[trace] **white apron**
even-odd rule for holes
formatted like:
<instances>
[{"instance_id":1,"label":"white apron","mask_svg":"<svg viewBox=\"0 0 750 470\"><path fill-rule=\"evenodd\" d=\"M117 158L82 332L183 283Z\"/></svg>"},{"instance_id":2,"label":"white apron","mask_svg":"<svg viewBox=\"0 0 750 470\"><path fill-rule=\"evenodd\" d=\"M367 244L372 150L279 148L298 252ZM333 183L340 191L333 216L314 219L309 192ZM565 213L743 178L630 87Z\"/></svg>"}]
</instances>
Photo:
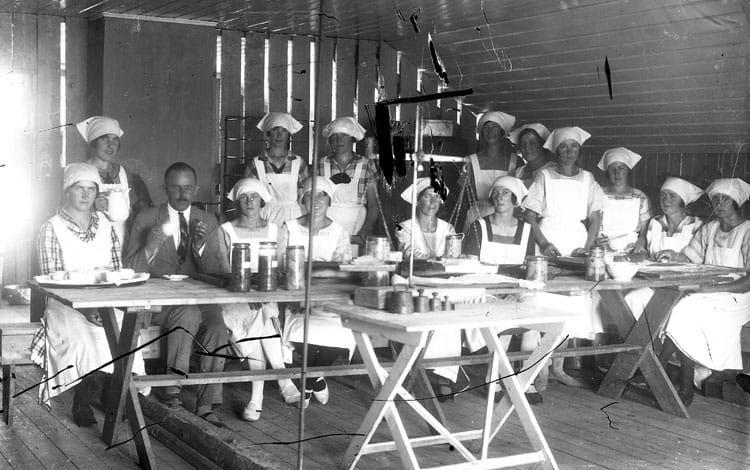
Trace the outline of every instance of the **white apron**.
<instances>
[{"instance_id":1,"label":"white apron","mask_svg":"<svg viewBox=\"0 0 750 470\"><path fill-rule=\"evenodd\" d=\"M555 246L562 256L569 256L577 248L583 248L587 239L587 231L582 221L587 218L588 192L588 184L584 181L564 178L560 179L549 177L546 173L542 172L545 182L545 201L547 214L543 217L539 225L541 231L549 242ZM539 246L536 252L540 254Z\"/></svg>"},{"instance_id":2,"label":"white apron","mask_svg":"<svg viewBox=\"0 0 750 470\"><path fill-rule=\"evenodd\" d=\"M349 183L336 184L336 189L328 215L332 220L342 226L347 232L353 236L358 234L364 224L367 212L363 197L359 197L358 192L359 180L366 162L360 161L356 166L354 176ZM335 162L329 161L324 167L324 176L329 179L331 178L331 167Z\"/></svg>"},{"instance_id":3,"label":"white apron","mask_svg":"<svg viewBox=\"0 0 750 470\"><path fill-rule=\"evenodd\" d=\"M750 320L750 292L740 294L728 293L699 293L686 296L675 305L668 320L666 332L680 350L697 363L714 370L742 369L740 334L743 325ZM715 242L715 236L720 227L718 222L712 223L708 237L713 243L706 252L705 264L744 268L746 264L740 249L744 234L750 231L750 221L746 221L734 229L738 231L728 239L728 246L718 246Z\"/></svg>"},{"instance_id":4,"label":"white apron","mask_svg":"<svg viewBox=\"0 0 750 470\"><path fill-rule=\"evenodd\" d=\"M270 336L278 333L271 318L278 318L279 314L278 305L274 302L262 304L250 304L246 303L221 305L222 313L226 327L231 331L230 339L242 357L257 361L263 361L264 357L260 341L241 341L244 339L257 337ZM267 238L239 238L230 222L226 222L221 226L230 238L229 263L231 267L232 243L250 243L251 263L251 270L255 273L258 268L258 250L260 242L265 241L277 242L278 228L275 224L269 223L268 228L269 232Z\"/></svg>"},{"instance_id":5,"label":"white apron","mask_svg":"<svg viewBox=\"0 0 750 470\"><path fill-rule=\"evenodd\" d=\"M493 242L489 240L488 232L486 226L485 218L478 220L481 230L481 241L480 254L479 258L482 263L495 264L522 264L525 260L530 230L530 225L519 221L519 223L523 223L523 229L520 245ZM487 345L480 330L475 328L465 330L465 342L470 351L474 352ZM505 344L510 340L510 336L503 336ZM507 350L507 343L505 347Z\"/></svg>"},{"instance_id":6,"label":"white apron","mask_svg":"<svg viewBox=\"0 0 750 470\"><path fill-rule=\"evenodd\" d=\"M472 201L469 211L467 222L467 226L475 220L494 213L494 207L488 199L490 190L494 181L498 178L509 174L513 175L515 171L515 158L511 158L508 171L493 169L481 169L478 160L477 154L471 154L468 158L472 168L474 186L476 190L476 201Z\"/></svg>"},{"instance_id":7,"label":"white apron","mask_svg":"<svg viewBox=\"0 0 750 470\"><path fill-rule=\"evenodd\" d=\"M89 322L81 313L50 298L45 313L46 339L45 351L46 377L53 377L40 388L40 401L47 404L50 399L77 384L76 379L112 360L111 353L104 329ZM95 238L86 244L68 229L58 215L50 219L57 238L62 249L64 267L68 271L93 269L99 267L111 266L111 226L103 213L99 213L99 225ZM137 374L145 374L144 362L140 350L134 354L133 372ZM115 310L118 326L122 324L123 311ZM112 373L114 368L111 364L100 370L107 373ZM142 392L147 395L149 389ZM70 364L74 367L66 369Z\"/></svg>"},{"instance_id":8,"label":"white apron","mask_svg":"<svg viewBox=\"0 0 750 470\"><path fill-rule=\"evenodd\" d=\"M337 314L312 307L309 324L308 343L315 345L348 349L350 359L355 347L355 341L351 330L342 326L340 318ZM313 259L319 261L331 261L339 240L340 232L334 230L334 233L314 236L314 244ZM304 314L294 313L287 311L285 317L285 321L283 338L285 344L289 342L303 343L304 334ZM288 246L297 245L308 246L308 235L295 219L286 222L289 233ZM285 362L291 363L291 348L285 351Z\"/></svg>"},{"instance_id":9,"label":"white apron","mask_svg":"<svg viewBox=\"0 0 750 470\"><path fill-rule=\"evenodd\" d=\"M649 256L654 257L659 252L665 250L672 250L679 253L689 244L691 240L702 224L698 218L692 224L685 224L677 231L672 236L668 236L667 232L656 218L652 218L649 224L647 234L647 243Z\"/></svg>"},{"instance_id":10,"label":"white apron","mask_svg":"<svg viewBox=\"0 0 750 470\"><path fill-rule=\"evenodd\" d=\"M652 218L649 224L647 235L647 243L649 256L654 258L658 252L669 249L679 253L689 244L694 235L699 229L703 222L696 218L694 223L684 225L670 237L665 230L662 229L662 225L657 218ZM625 302L629 307L635 319L638 320L642 314L654 293L653 289L645 287L633 290L625 296Z\"/></svg>"},{"instance_id":11,"label":"white apron","mask_svg":"<svg viewBox=\"0 0 750 470\"><path fill-rule=\"evenodd\" d=\"M110 184L102 184L99 190L102 193L107 193L108 209L106 212L106 216L113 226L121 244L124 242L125 223L130 214L130 202L129 195L130 189L127 182L127 176L124 168L121 164L118 176L120 183Z\"/></svg>"},{"instance_id":12,"label":"white apron","mask_svg":"<svg viewBox=\"0 0 750 470\"><path fill-rule=\"evenodd\" d=\"M291 172L287 174L266 173L264 162L258 157L254 157L254 164L260 181L265 184L270 193L273 197L273 200L265 203L265 206L261 210L261 215L263 219L280 226L287 220L294 219L302 215L301 207L297 201L298 197L298 183L300 163L300 158L295 158L291 163Z\"/></svg>"},{"instance_id":13,"label":"white apron","mask_svg":"<svg viewBox=\"0 0 750 470\"><path fill-rule=\"evenodd\" d=\"M524 264L530 231L530 225L520 221L523 225L521 240L519 245L494 242L490 241L488 237L488 233L485 220L481 219L478 221L481 228L481 233L482 239L479 258L481 263L496 264Z\"/></svg>"},{"instance_id":14,"label":"white apron","mask_svg":"<svg viewBox=\"0 0 750 470\"><path fill-rule=\"evenodd\" d=\"M602 219L601 234L606 235L609 240L609 245L612 250L617 252L624 251L627 245L634 243L638 240L638 228L640 220L640 199L636 197L628 198L617 198L606 195Z\"/></svg>"}]
</instances>

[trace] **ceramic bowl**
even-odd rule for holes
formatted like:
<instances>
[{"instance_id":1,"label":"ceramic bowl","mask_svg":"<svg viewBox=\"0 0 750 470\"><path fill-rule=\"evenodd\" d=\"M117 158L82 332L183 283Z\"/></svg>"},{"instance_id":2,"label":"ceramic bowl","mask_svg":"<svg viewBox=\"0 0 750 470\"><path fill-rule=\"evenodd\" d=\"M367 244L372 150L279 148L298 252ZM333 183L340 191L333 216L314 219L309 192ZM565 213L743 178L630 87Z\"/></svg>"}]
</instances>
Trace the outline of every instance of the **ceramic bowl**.
<instances>
[{"instance_id":1,"label":"ceramic bowl","mask_svg":"<svg viewBox=\"0 0 750 470\"><path fill-rule=\"evenodd\" d=\"M630 281L638 270L638 265L635 263L624 261L615 261L606 264L607 270L612 278L617 281Z\"/></svg>"}]
</instances>

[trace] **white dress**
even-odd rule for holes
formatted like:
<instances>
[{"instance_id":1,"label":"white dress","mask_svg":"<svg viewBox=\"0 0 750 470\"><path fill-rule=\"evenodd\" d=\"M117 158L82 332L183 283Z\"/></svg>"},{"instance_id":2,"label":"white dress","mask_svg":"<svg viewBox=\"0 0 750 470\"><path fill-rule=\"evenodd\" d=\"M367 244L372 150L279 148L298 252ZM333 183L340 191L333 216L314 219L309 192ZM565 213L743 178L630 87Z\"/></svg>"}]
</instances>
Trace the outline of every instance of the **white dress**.
<instances>
[{"instance_id":1,"label":"white dress","mask_svg":"<svg viewBox=\"0 0 750 470\"><path fill-rule=\"evenodd\" d=\"M450 223L446 222L441 219L437 219L437 226L434 233L424 233L416 219L409 219L397 224L396 234L400 251L404 252L404 257L412 249L411 239L412 227L415 231L414 236L414 250L420 253L415 255L415 259L432 259L444 256L446 236L451 235L456 233L454 228Z\"/></svg>"},{"instance_id":2,"label":"white dress","mask_svg":"<svg viewBox=\"0 0 750 470\"><path fill-rule=\"evenodd\" d=\"M124 167L121 164L118 176L120 183L108 184L102 184L98 191L105 193L108 201L108 209L106 213L108 219L112 224L118 237L121 242L124 240L125 224L130 214L130 200L129 195L130 189L127 180L127 175Z\"/></svg>"},{"instance_id":3,"label":"white dress","mask_svg":"<svg viewBox=\"0 0 750 470\"><path fill-rule=\"evenodd\" d=\"M348 349L350 358L355 348L355 341L351 330L342 326L340 318L337 314L312 307L308 333L308 343L315 345ZM313 258L317 261L334 261L337 247L349 247L349 234L338 224L332 222L329 226L322 229L314 236L314 243ZM289 342L303 343L304 335L304 313L292 313L289 309L286 313L283 337L285 344ZM288 234L287 246L297 245L308 246L309 228L301 226L297 220L293 219L285 223ZM285 355L285 362L291 363L291 350L286 350Z\"/></svg>"},{"instance_id":4,"label":"white dress","mask_svg":"<svg viewBox=\"0 0 750 470\"><path fill-rule=\"evenodd\" d=\"M50 298L47 303L44 322L46 329L45 359L46 365L45 378L50 378L40 389L40 401L47 404L51 398L78 384L76 379L111 361L112 357L104 328L91 323L79 312ZM94 239L89 242L83 242L67 228L59 215L54 215L50 220L63 253L64 266L66 271L88 270L100 267L111 266L111 236L112 226L103 213L99 213L99 225ZM134 354L133 372L140 375L146 374L142 355L139 351ZM115 309L118 326L122 324L123 312ZM111 374L114 368L111 364L99 370Z\"/></svg>"},{"instance_id":5,"label":"white dress","mask_svg":"<svg viewBox=\"0 0 750 470\"><path fill-rule=\"evenodd\" d=\"M471 200L468 214L466 222L467 226L477 219L487 216L494 212L494 208L488 199L490 190L495 180L502 176L515 174L515 155L511 155L511 157L508 170L490 169L481 169L479 163L477 153L467 156L468 164L471 165L476 200Z\"/></svg>"},{"instance_id":6,"label":"white dress","mask_svg":"<svg viewBox=\"0 0 750 470\"><path fill-rule=\"evenodd\" d=\"M301 158L298 157L291 161L291 170L289 174L282 173L280 174L266 172L264 162L259 157L255 157L253 161L259 180L266 185L268 190L273 197L271 201L267 202L261 210L261 217L266 220L280 226L287 220L294 219L302 215L302 209L297 200L298 196L298 183Z\"/></svg>"},{"instance_id":7,"label":"white dress","mask_svg":"<svg viewBox=\"0 0 750 470\"><path fill-rule=\"evenodd\" d=\"M635 243L638 239L638 230L640 222L641 199L636 195L628 197L622 197L605 193L605 204L602 216L602 221L600 233L608 237L610 248L616 252L623 251L630 244Z\"/></svg>"},{"instance_id":8,"label":"white dress","mask_svg":"<svg viewBox=\"0 0 750 470\"><path fill-rule=\"evenodd\" d=\"M349 183L344 183L336 184L336 190L329 210L328 215L332 220L344 228L346 232L352 235L358 234L364 224L367 213L364 198L359 196L359 181L364 170L367 161L363 159L356 165L354 176ZM329 179L331 178L331 167L334 163L329 160L324 165L324 176Z\"/></svg>"},{"instance_id":9,"label":"white dress","mask_svg":"<svg viewBox=\"0 0 750 470\"><path fill-rule=\"evenodd\" d=\"M681 222L673 235L669 236L666 229L666 219L663 215L658 217L654 217L649 223L647 234L647 248L650 257L655 258L656 254L664 250L672 250L680 253L690 242L694 235L702 225L702 220L692 217L685 217ZM639 319L648 303L653 295L654 291L650 288L640 288L632 291L625 296L625 301L636 319Z\"/></svg>"},{"instance_id":10,"label":"white dress","mask_svg":"<svg viewBox=\"0 0 750 470\"><path fill-rule=\"evenodd\" d=\"M231 331L231 340L242 357L250 360L263 361L264 357L260 341L247 339L274 335L279 333L274 326L272 318L278 318L279 314L278 305L274 302L260 304L241 303L220 305L226 327ZM278 226L269 222L267 228L267 236L255 238L240 238L229 221L220 226L229 238L229 263L231 267L231 247L233 243L250 243L251 265L252 272L258 272L258 249L261 241L278 242Z\"/></svg>"},{"instance_id":11,"label":"white dress","mask_svg":"<svg viewBox=\"0 0 750 470\"><path fill-rule=\"evenodd\" d=\"M750 320L750 292L737 294L733 293L700 293L688 295L680 300L673 308L666 327L666 333L680 350L695 362L713 370L742 369L740 334L743 325ZM718 265L745 269L746 275L750 266L750 221L745 221L727 233L719 229L719 221L713 220L702 227L688 246L683 251L693 262L712 265Z\"/></svg>"},{"instance_id":12,"label":"white dress","mask_svg":"<svg viewBox=\"0 0 750 470\"><path fill-rule=\"evenodd\" d=\"M594 212L603 210L605 203L604 193L590 172L580 169L576 175L570 177L559 174L553 167L540 169L522 205L526 209L532 210L542 217L539 227L544 236L558 249L562 256L569 256L577 248L583 248L587 239L587 230L583 222Z\"/></svg>"}]
</instances>

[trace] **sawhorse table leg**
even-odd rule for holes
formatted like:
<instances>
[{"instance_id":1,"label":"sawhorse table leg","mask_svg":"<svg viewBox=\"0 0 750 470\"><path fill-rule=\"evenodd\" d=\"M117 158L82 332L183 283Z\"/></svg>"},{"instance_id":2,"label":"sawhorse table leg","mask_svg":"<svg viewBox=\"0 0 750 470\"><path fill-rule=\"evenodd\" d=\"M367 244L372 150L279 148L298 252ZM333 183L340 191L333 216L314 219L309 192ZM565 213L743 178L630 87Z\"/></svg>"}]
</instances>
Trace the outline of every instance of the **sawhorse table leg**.
<instances>
[{"instance_id":1,"label":"sawhorse table leg","mask_svg":"<svg viewBox=\"0 0 750 470\"><path fill-rule=\"evenodd\" d=\"M121 420L123 406L127 409L129 427L138 452L141 467L145 469L156 469L156 463L149 438L136 387L131 381L131 376L134 359L133 351L138 347L139 331L149 326L151 315L151 311L143 310L133 313L127 313L123 314L122 329L118 327L114 309L101 309L102 319L113 359L116 359L114 370L104 405L105 417L103 432L103 439L107 445L113 445L117 437L117 428Z\"/></svg>"},{"instance_id":2,"label":"sawhorse table leg","mask_svg":"<svg viewBox=\"0 0 750 470\"><path fill-rule=\"evenodd\" d=\"M677 289L660 288L655 290L641 317L636 322L620 291L600 291L602 304L614 318L617 327L626 344L641 346L642 350L619 353L597 392L601 395L615 399L621 396L628 382L639 368L642 372L657 402L662 410L668 413L685 418L689 417L686 409L654 351L653 343L659 336L673 307L683 294Z\"/></svg>"}]
</instances>

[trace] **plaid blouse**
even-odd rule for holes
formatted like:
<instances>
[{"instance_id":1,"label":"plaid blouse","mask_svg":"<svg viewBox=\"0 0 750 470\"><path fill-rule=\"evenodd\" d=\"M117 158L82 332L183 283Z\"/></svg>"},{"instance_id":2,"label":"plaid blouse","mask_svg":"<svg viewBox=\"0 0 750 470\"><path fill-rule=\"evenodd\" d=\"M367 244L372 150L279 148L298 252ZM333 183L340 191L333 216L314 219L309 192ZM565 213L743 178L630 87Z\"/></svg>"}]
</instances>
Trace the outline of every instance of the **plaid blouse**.
<instances>
[{"instance_id":1,"label":"plaid blouse","mask_svg":"<svg viewBox=\"0 0 750 470\"><path fill-rule=\"evenodd\" d=\"M350 179L354 177L357 165L364 160L365 164L358 183L358 197L363 198L366 193L368 185L378 181L378 168L374 160L362 156L355 153L353 157L343 170L335 163L333 155L329 155L319 160L318 165L318 176L324 176L325 165L330 165L332 177L340 173L346 173Z\"/></svg>"},{"instance_id":2,"label":"plaid blouse","mask_svg":"<svg viewBox=\"0 0 750 470\"><path fill-rule=\"evenodd\" d=\"M48 274L52 272L65 270L62 248L56 235L51 221L47 221L42 225L37 243L38 256L41 274ZM62 208L58 213L64 225L82 241L86 243L91 242L95 237L99 228L99 216L97 212L92 212L88 226L83 231ZM121 269L121 248L119 238L112 227L110 231L111 241L111 264L113 269L117 270Z\"/></svg>"}]
</instances>

